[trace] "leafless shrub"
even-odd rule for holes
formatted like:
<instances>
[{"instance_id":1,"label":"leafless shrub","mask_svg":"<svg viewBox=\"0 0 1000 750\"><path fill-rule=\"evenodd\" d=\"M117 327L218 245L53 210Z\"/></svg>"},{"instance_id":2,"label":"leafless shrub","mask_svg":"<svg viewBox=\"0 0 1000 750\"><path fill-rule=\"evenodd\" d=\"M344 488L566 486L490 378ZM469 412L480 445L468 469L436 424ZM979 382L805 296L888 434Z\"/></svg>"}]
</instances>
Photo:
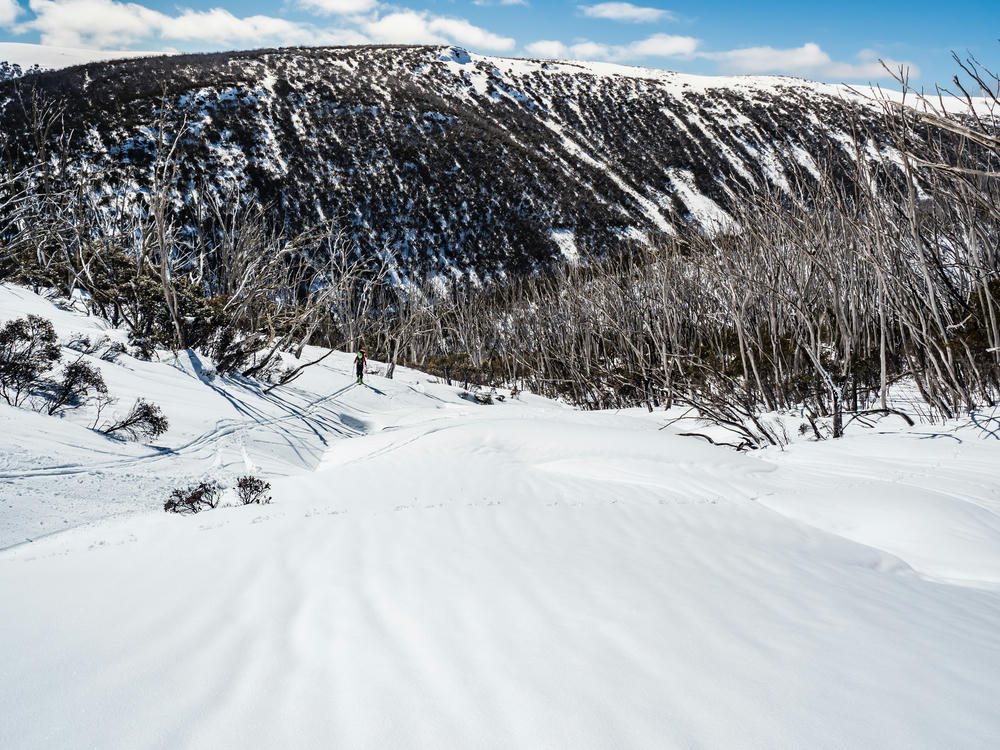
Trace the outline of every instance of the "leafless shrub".
<instances>
[{"instance_id":1,"label":"leafless shrub","mask_svg":"<svg viewBox=\"0 0 1000 750\"><path fill-rule=\"evenodd\" d=\"M482 405L493 405L493 398L491 394L487 393L466 391L461 394L463 399Z\"/></svg>"},{"instance_id":2,"label":"leafless shrub","mask_svg":"<svg viewBox=\"0 0 1000 750\"><path fill-rule=\"evenodd\" d=\"M260 504L269 504L272 498L268 493L271 487L269 483L259 478L252 476L244 476L237 479L236 494L241 505Z\"/></svg>"},{"instance_id":3,"label":"leafless shrub","mask_svg":"<svg viewBox=\"0 0 1000 750\"><path fill-rule=\"evenodd\" d=\"M91 355L95 355L103 348L108 345L110 340L107 336L103 336L95 341L85 334L75 334L65 343L65 347L83 354Z\"/></svg>"},{"instance_id":4,"label":"leafless shrub","mask_svg":"<svg viewBox=\"0 0 1000 750\"><path fill-rule=\"evenodd\" d=\"M100 360L109 362L116 363L118 358L122 355L127 353L127 348L121 341L112 341L107 346L100 356Z\"/></svg>"},{"instance_id":5,"label":"leafless shrub","mask_svg":"<svg viewBox=\"0 0 1000 750\"><path fill-rule=\"evenodd\" d=\"M195 485L185 488L177 488L172 491L170 496L164 505L164 511L182 514L195 514L202 511L217 508L221 493L221 486L215 481L208 482L203 481Z\"/></svg>"}]
</instances>

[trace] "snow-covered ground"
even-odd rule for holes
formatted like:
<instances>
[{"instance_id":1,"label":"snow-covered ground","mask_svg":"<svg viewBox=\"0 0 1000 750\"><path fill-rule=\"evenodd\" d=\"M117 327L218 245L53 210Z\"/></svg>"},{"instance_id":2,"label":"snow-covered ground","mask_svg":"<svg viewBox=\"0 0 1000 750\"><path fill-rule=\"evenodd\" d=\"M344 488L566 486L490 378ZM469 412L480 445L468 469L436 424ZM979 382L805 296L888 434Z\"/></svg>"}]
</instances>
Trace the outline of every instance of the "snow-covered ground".
<instances>
[{"instance_id":1,"label":"snow-covered ground","mask_svg":"<svg viewBox=\"0 0 1000 750\"><path fill-rule=\"evenodd\" d=\"M0 405L0 642L0 748L898 748L995 748L1000 734L1000 483L996 475L1000 441L958 425L858 431L843 439L745 455L677 434L660 412L583 413L530 395L485 406L462 399L460 390L408 369L354 386L348 354L336 354L270 395L248 381L202 378L192 358L101 365L111 390L127 402L141 394L164 408L172 427L155 448L112 441L87 429L85 413L60 419ZM229 481L247 471L270 479L274 503L178 517L160 510L170 488L204 477ZM77 330L110 334L102 322L62 310L20 288L0 286L0 321L31 311L52 318L64 339Z\"/></svg>"},{"instance_id":2,"label":"snow-covered ground","mask_svg":"<svg viewBox=\"0 0 1000 750\"><path fill-rule=\"evenodd\" d=\"M160 52L129 50L112 50L80 49L28 43L0 42L0 60L18 65L26 70L36 65L44 69L58 69L93 62L125 58L167 54Z\"/></svg>"}]
</instances>

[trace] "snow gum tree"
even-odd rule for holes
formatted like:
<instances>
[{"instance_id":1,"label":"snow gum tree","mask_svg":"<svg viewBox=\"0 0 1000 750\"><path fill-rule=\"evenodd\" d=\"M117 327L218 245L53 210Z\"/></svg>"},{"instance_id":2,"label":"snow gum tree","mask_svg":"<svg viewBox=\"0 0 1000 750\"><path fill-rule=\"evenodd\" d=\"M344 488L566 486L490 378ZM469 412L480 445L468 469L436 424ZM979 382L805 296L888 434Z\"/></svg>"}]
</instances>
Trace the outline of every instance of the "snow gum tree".
<instances>
[{"instance_id":1,"label":"snow gum tree","mask_svg":"<svg viewBox=\"0 0 1000 750\"><path fill-rule=\"evenodd\" d=\"M43 385L44 375L60 359L60 349L56 341L56 333L51 322L38 316L29 315L26 317L10 321L0 328L0 394L8 404L19 406L36 389Z\"/></svg>"},{"instance_id":2,"label":"snow gum tree","mask_svg":"<svg viewBox=\"0 0 1000 750\"><path fill-rule=\"evenodd\" d=\"M82 356L75 361L66 366L61 377L50 390L47 411L48 415L53 415L62 410L81 406L90 394L107 394L108 390L100 370L93 365L85 361Z\"/></svg>"}]
</instances>

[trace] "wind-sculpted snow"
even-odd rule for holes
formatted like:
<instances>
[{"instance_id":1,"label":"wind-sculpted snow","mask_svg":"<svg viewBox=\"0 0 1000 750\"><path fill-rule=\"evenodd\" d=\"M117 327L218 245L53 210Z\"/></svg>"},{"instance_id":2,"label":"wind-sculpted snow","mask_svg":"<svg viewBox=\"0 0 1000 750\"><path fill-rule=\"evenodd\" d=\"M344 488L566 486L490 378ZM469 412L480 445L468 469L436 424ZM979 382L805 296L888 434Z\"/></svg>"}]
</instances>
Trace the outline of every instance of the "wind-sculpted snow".
<instances>
[{"instance_id":1,"label":"wind-sculpted snow","mask_svg":"<svg viewBox=\"0 0 1000 750\"><path fill-rule=\"evenodd\" d=\"M31 156L35 148L29 133L28 87L65 104L64 121L72 133L68 155L89 164L91 188L109 201L123 192L135 194L148 185L162 106L167 142L181 132L181 171L175 197L189 204L206 190L223 193L228 201L257 197L292 229L335 216L350 227L367 253L389 249L402 265L422 272L473 271L481 278L534 269L562 255L556 237L571 237L583 257L651 239L691 222L713 229L729 228L726 211L757 189L786 190L799 179L807 186L819 173L815 165L828 163L833 173L856 168L850 143L855 124L869 126L872 154L888 148L874 109L844 88L779 77L709 78L624 66L483 57L450 47L355 47L292 49L107 62L36 75L0 86L0 125Z\"/></svg>"},{"instance_id":2,"label":"wind-sculpted snow","mask_svg":"<svg viewBox=\"0 0 1000 750\"><path fill-rule=\"evenodd\" d=\"M211 749L235 747L354 748L887 748L992 748L1000 731L995 689L1000 663L1000 487L995 477L1000 441L960 423L854 430L838 441L811 442L746 455L677 433L693 428L659 411L582 412L527 394L483 407L462 399L461 390L401 367L392 381L370 373L365 386L354 385L349 354L332 355L291 385L264 394L247 383L199 378L197 364L165 355L163 362L122 361L112 390L125 399L141 394L160 404L173 423L159 451L128 447L87 430L82 414L59 420L0 404L0 512L5 520L0 558L1 747L21 750L93 747ZM249 471L271 480L274 503L177 517L160 511L171 481L229 476ZM0 286L0 321L25 310L48 315L61 333L108 328L12 286ZM33 518L68 531L29 542L18 536Z\"/></svg>"}]
</instances>

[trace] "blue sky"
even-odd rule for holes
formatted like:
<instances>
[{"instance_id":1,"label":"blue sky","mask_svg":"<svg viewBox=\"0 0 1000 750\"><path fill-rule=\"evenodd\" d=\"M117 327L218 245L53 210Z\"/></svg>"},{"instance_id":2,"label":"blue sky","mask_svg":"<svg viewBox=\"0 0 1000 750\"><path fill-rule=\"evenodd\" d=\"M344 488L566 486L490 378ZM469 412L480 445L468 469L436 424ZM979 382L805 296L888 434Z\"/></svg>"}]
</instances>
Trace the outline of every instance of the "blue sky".
<instances>
[{"instance_id":1,"label":"blue sky","mask_svg":"<svg viewBox=\"0 0 1000 750\"><path fill-rule=\"evenodd\" d=\"M829 81L863 82L886 79L877 60L909 66L914 84L927 87L948 83L955 69L949 52L974 53L989 65L1000 59L1000 11L995 0L883 2L848 0L834 4L810 2L772 2L766 4L711 0L700 2L605 2L589 0L418 0L399 5L372 0L287 0L283 2L212 0L192 0L181 4L151 0L0 0L0 42L33 42L78 48L204 51L298 44L391 43L452 43L483 54L604 60L699 73L782 73Z\"/></svg>"}]
</instances>

